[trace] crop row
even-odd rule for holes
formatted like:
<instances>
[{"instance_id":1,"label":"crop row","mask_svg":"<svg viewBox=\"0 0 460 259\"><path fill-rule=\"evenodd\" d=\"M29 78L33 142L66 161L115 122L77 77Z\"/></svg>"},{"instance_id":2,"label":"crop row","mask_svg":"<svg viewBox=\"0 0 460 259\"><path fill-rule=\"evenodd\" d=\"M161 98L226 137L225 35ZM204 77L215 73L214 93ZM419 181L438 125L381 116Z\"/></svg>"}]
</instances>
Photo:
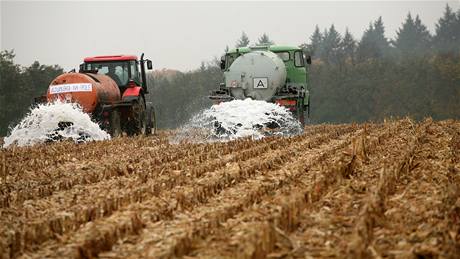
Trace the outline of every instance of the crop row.
<instances>
[{"instance_id":1,"label":"crop row","mask_svg":"<svg viewBox=\"0 0 460 259\"><path fill-rule=\"evenodd\" d=\"M372 241L374 229L377 223L384 215L386 209L385 207L385 203L389 195L393 194L395 190L395 186L399 179L401 174L409 174L414 167L413 162L416 149L420 147L420 140L426 135L426 129L432 121L428 120L418 126L412 134L403 155L395 160L389 161L385 161L386 164L380 172L379 180L377 185L370 193L366 203L363 207L359 215L359 219L355 227L354 234L352 239L349 244L348 253L351 258L367 258L369 255L367 250Z\"/></svg>"},{"instance_id":2,"label":"crop row","mask_svg":"<svg viewBox=\"0 0 460 259\"><path fill-rule=\"evenodd\" d=\"M252 158L247 154L241 156L237 153L234 160L245 170L239 170L235 168L234 161L223 168L215 168L201 175L194 175L192 171L189 175L185 174L177 175L178 184L172 184L169 189L164 187L170 187L164 183L162 190L153 194L153 197L144 200L140 203L130 205L123 210L113 214L109 218L98 220L94 222L95 226L87 224L73 235L69 241L70 245L65 246L70 250L63 249L64 254L77 248L94 246L88 245L94 242L101 243L101 238L110 243L111 237L119 232L117 229L133 222L135 218L140 218L145 222L155 222L159 220L171 218L173 211L179 210L203 202L223 189L253 175L259 170L265 170L278 164L282 164L284 160L289 157L287 150L296 153L300 153L311 145L322 142L334 136L335 132L316 137L314 137L310 140L300 139L296 137L284 140L282 147L279 151L280 145L274 145L264 149L260 149L256 152L252 152ZM125 213L131 215L112 228L114 232L100 232L91 236L86 233L95 233L89 229L95 229L100 230L99 226L105 226L109 220L116 220ZM94 250L90 249L84 250L88 255L93 255L99 252L96 246ZM149 189L140 188L139 193L149 192ZM175 177L169 175L164 178L168 180ZM79 245L73 244L78 240L82 240L77 242ZM341 131L351 130L349 128Z\"/></svg>"},{"instance_id":3,"label":"crop row","mask_svg":"<svg viewBox=\"0 0 460 259\"><path fill-rule=\"evenodd\" d=\"M132 247L128 244L117 249L115 247L115 253L121 255L130 255L133 257L143 257L147 256L164 257L171 257L184 255L189 253L191 249L191 245L195 239L212 233L229 219L250 208L252 204L262 202L265 196L275 193L279 188L284 189L292 184L296 184L297 180L309 167L336 152L346 145L349 134L341 136L338 140L333 140L328 143L323 143L320 147L307 150L299 157L288 162L278 169L261 171L254 179L236 185L232 188L223 190L219 195L211 199L200 207L195 207L186 215L172 221L164 221L159 224L151 224L140 239L138 244ZM239 196L238 193L244 193L244 196ZM149 249L143 250L144 247Z\"/></svg>"},{"instance_id":4,"label":"crop row","mask_svg":"<svg viewBox=\"0 0 460 259\"><path fill-rule=\"evenodd\" d=\"M211 248L219 251L218 256L225 255L229 257L237 256L241 258L264 258L270 255L276 247L284 245L295 251L298 247L290 239L287 234L297 228L302 215L308 211L333 185L340 183L341 179L349 175L356 162L356 154L361 152L355 144L361 140L367 137L368 132L364 131L353 138L348 143L334 153L322 162L316 160L307 173L301 173L297 175L295 184L289 185L264 199L261 203L240 215L222 231L228 237ZM197 257L215 257L215 251L206 252L200 251ZM382 141L386 133L382 133L371 141ZM351 154L347 152L347 147L351 148ZM320 164L328 164L327 169ZM368 149L369 154L374 150Z\"/></svg>"}]
</instances>

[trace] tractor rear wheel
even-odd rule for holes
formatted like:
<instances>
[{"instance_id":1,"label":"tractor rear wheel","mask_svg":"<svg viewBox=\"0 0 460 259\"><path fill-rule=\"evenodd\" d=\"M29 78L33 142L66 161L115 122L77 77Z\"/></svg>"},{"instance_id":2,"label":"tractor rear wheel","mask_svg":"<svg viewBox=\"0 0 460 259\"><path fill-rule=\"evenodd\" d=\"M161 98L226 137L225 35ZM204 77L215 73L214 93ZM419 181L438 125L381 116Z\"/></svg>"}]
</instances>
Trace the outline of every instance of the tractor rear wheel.
<instances>
[{"instance_id":1,"label":"tractor rear wheel","mask_svg":"<svg viewBox=\"0 0 460 259\"><path fill-rule=\"evenodd\" d=\"M110 133L111 137L114 138L118 137L122 135L121 123L120 114L118 110L113 110L110 114L110 127L109 125Z\"/></svg>"}]
</instances>

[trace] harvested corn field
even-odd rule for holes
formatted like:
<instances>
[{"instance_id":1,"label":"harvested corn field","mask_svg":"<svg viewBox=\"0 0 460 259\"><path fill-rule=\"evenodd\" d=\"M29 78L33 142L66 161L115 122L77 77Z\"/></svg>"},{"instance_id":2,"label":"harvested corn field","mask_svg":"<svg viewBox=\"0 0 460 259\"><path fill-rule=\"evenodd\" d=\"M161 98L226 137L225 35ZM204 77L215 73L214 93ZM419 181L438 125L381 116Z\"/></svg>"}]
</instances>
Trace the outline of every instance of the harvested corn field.
<instances>
[{"instance_id":1,"label":"harvested corn field","mask_svg":"<svg viewBox=\"0 0 460 259\"><path fill-rule=\"evenodd\" d=\"M75 144L66 142L1 150L0 227L0 251L3 258L163 258L176 257L199 258L293 258L344 257L357 258L380 257L457 257L460 251L460 121L437 121L427 120L417 123L406 119L381 123L307 126L302 135L290 137L268 137L260 140L240 139L229 142L169 144L167 132L154 137L119 138L109 141Z\"/></svg>"}]
</instances>

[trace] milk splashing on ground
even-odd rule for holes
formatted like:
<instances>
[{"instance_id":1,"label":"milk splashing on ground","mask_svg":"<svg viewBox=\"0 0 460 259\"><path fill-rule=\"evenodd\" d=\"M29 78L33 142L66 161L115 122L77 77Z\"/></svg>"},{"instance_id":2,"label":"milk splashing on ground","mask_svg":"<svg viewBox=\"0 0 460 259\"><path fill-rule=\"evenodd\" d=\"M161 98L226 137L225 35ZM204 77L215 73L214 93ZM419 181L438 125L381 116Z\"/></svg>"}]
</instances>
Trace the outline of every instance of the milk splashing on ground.
<instances>
[{"instance_id":1,"label":"milk splashing on ground","mask_svg":"<svg viewBox=\"0 0 460 259\"><path fill-rule=\"evenodd\" d=\"M296 135L302 132L302 128L300 122L292 116L291 112L285 108L274 103L249 99L244 100L235 100L228 102L223 102L201 112L192 117L190 121L180 128L174 136L169 140L173 143L178 143L183 141L196 142L228 141L240 138L249 137L253 139L258 139L271 135L284 136Z\"/></svg>"},{"instance_id":2,"label":"milk splashing on ground","mask_svg":"<svg viewBox=\"0 0 460 259\"><path fill-rule=\"evenodd\" d=\"M62 139L71 139L76 142L85 142L89 141L110 139L110 135L101 129L97 123L93 122L88 114L83 112L81 108L76 103L70 103L57 102L53 103L41 104L34 108L22 119L20 123L13 128L9 136L5 137L3 147L7 147L13 144L20 146L25 146L52 141L52 137ZM71 122L65 127L59 127L59 122Z\"/></svg>"}]
</instances>

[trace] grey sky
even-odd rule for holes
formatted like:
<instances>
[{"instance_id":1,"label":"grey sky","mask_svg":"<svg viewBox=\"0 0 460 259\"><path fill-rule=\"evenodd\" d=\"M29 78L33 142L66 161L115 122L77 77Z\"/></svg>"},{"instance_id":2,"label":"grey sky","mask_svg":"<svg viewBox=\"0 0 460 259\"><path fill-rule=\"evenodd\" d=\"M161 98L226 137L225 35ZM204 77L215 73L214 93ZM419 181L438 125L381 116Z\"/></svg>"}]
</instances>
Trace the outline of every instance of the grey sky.
<instances>
[{"instance_id":1,"label":"grey sky","mask_svg":"<svg viewBox=\"0 0 460 259\"><path fill-rule=\"evenodd\" d=\"M244 30L254 43L260 35L265 32L278 44L298 45L306 41L313 31L317 23L322 30L334 23L341 34L347 26L355 37L359 38L370 22L382 15L386 30L387 37L393 37L409 11L413 14L419 14L423 22L432 32L447 3L456 11L460 8L460 1L437 1L413 1L307 2L133 2L106 1L102 2L54 2L35 1L31 2L1 1L1 50L15 49L16 62L26 66L37 60L44 64L59 64L67 70L78 67L84 56L119 54L138 54L142 51L153 60L155 69L170 68L184 71L198 68L201 61L207 61L222 54L226 45L233 46Z\"/></svg>"}]
</instances>

